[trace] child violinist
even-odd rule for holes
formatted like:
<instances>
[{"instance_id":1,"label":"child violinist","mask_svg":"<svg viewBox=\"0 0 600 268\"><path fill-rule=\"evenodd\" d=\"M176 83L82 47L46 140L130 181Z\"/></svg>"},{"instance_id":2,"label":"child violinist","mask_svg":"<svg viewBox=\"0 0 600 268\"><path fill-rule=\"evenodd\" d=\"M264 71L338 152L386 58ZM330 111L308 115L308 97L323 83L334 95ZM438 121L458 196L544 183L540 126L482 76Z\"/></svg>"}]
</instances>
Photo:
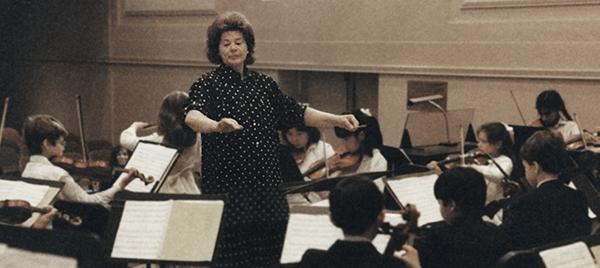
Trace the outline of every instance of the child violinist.
<instances>
[{"instance_id":1,"label":"child violinist","mask_svg":"<svg viewBox=\"0 0 600 268\"><path fill-rule=\"evenodd\" d=\"M21 177L33 178L52 181L63 181L65 185L58 196L59 199L69 201L95 203L107 203L111 201L116 193L124 189L131 181L137 177L145 181L145 176L134 169L129 170L127 174L107 190L91 194L86 193L74 180L67 171L51 163L49 159L62 156L65 146L65 138L68 134L62 123L50 115L35 115L27 118L24 123L23 128L23 133L27 147L31 155L22 173ZM147 180L151 181L152 177Z\"/></svg>"},{"instance_id":2,"label":"child violinist","mask_svg":"<svg viewBox=\"0 0 600 268\"><path fill-rule=\"evenodd\" d=\"M318 128L301 125L284 129L282 132L285 145L286 144L290 147L293 156L301 173L305 172L317 162L334 155L334 151L331 145L321 139L321 134Z\"/></svg>"},{"instance_id":3,"label":"child violinist","mask_svg":"<svg viewBox=\"0 0 600 268\"><path fill-rule=\"evenodd\" d=\"M562 135L563 140L567 141L580 134L577 124L573 121L571 116L566 109L565 104L560 94L556 90L551 89L540 92L536 99L536 107L539 117L528 125L535 127L545 127Z\"/></svg>"},{"instance_id":4,"label":"child violinist","mask_svg":"<svg viewBox=\"0 0 600 268\"><path fill-rule=\"evenodd\" d=\"M486 163L473 164L465 165L483 174L487 185L486 204L492 201L504 198L504 184L510 175L513 169L513 154L512 149L513 143L507 130L504 124L499 122L492 122L481 125L477 130L478 146L477 150L491 157L491 160ZM439 170L438 164L435 160L426 165L431 169Z\"/></svg>"},{"instance_id":5,"label":"child violinist","mask_svg":"<svg viewBox=\"0 0 600 268\"><path fill-rule=\"evenodd\" d=\"M355 109L350 112L359 122L359 128L353 132L340 128L335 127L335 133L337 137L343 139L343 143L336 151L336 156L328 158L328 164L330 171L330 177L359 173L383 171L387 170L387 161L381 153L379 149L383 146L381 131L377 119L371 115L368 109ZM383 191L383 183L380 181L375 181L378 187ZM325 171L321 170L317 176L325 176Z\"/></svg>"},{"instance_id":6,"label":"child violinist","mask_svg":"<svg viewBox=\"0 0 600 268\"><path fill-rule=\"evenodd\" d=\"M200 194L199 183L201 160L200 136L196 133L184 123L183 110L188 100L188 94L180 91L173 91L163 98L158 117L158 131L150 135L139 137L136 133L148 125L148 123L140 122L134 122L120 134L120 145L129 150L133 150L140 140L156 142L174 146L182 149L182 153L176 161L159 193Z\"/></svg>"}]
</instances>

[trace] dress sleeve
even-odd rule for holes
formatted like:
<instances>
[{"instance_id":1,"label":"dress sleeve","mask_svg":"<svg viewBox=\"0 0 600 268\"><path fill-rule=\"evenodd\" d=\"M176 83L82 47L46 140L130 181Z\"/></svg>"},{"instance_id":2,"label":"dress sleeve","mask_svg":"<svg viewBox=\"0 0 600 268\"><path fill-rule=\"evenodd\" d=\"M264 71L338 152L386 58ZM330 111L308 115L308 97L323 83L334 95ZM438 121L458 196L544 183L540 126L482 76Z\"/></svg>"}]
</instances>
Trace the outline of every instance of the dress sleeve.
<instances>
[{"instance_id":1,"label":"dress sleeve","mask_svg":"<svg viewBox=\"0 0 600 268\"><path fill-rule=\"evenodd\" d=\"M206 115L211 110L209 105L213 96L213 89L212 84L206 75L204 75L196 81L190 88L189 97L188 101L184 109L185 114L192 110L197 110Z\"/></svg>"},{"instance_id":2,"label":"dress sleeve","mask_svg":"<svg viewBox=\"0 0 600 268\"><path fill-rule=\"evenodd\" d=\"M162 142L162 137L157 134L156 132L150 135L146 136L138 137L136 133L136 129L134 127L130 127L126 129L120 134L120 145L127 149L133 151L135 147L140 140L147 141L158 142Z\"/></svg>"},{"instance_id":3,"label":"dress sleeve","mask_svg":"<svg viewBox=\"0 0 600 268\"><path fill-rule=\"evenodd\" d=\"M276 128L280 130L303 124L304 122L304 112L307 106L299 104L296 100L286 95L281 91L277 83L274 80L270 79L269 80L271 84L270 86L273 96L274 111L277 116L275 124Z\"/></svg>"},{"instance_id":4,"label":"dress sleeve","mask_svg":"<svg viewBox=\"0 0 600 268\"><path fill-rule=\"evenodd\" d=\"M504 179L504 175L497 166L490 162L488 165L467 165L484 175L485 179L493 183L498 184ZM503 170L506 174L510 176L513 168L513 164L511 158L504 156L502 156L495 159L498 164Z\"/></svg>"}]
</instances>

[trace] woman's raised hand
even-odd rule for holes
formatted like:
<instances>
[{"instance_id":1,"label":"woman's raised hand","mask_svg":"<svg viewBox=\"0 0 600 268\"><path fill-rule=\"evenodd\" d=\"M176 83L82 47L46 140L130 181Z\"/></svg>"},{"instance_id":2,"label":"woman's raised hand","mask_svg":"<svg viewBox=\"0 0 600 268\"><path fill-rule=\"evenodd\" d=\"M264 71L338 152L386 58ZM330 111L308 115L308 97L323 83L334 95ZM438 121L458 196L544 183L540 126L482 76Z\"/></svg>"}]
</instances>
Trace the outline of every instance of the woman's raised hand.
<instances>
[{"instance_id":1,"label":"woman's raised hand","mask_svg":"<svg viewBox=\"0 0 600 268\"><path fill-rule=\"evenodd\" d=\"M346 129L346 130L350 131L354 131L359 127L359 123L357 119L351 114L347 114L343 115L338 115L335 124L335 126Z\"/></svg>"},{"instance_id":2,"label":"woman's raised hand","mask_svg":"<svg viewBox=\"0 0 600 268\"><path fill-rule=\"evenodd\" d=\"M223 118L217 122L216 131L216 132L223 133L227 133L241 130L243 128L236 120L229 118Z\"/></svg>"}]
</instances>

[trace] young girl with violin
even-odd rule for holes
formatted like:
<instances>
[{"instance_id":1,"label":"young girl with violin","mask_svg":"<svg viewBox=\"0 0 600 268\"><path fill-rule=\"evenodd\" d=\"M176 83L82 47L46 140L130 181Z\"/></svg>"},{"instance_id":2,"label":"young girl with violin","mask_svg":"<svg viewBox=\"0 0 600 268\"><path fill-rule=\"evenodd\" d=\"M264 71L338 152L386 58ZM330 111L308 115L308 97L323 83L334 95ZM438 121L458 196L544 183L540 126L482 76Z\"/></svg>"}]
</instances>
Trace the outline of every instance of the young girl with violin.
<instances>
[{"instance_id":1,"label":"young girl with violin","mask_svg":"<svg viewBox=\"0 0 600 268\"><path fill-rule=\"evenodd\" d=\"M200 194L199 183L199 178L201 163L201 159L200 136L196 133L184 123L183 110L188 100L188 94L180 91L173 91L163 98L158 117L158 131L149 135L140 137L137 133L149 125L148 123L140 122L135 122L128 128L123 131L120 136L120 144L125 148L132 151L140 140L162 143L180 148L182 151L169 174L165 179L166 180L159 192L164 193L195 194Z\"/></svg>"},{"instance_id":2,"label":"young girl with violin","mask_svg":"<svg viewBox=\"0 0 600 268\"><path fill-rule=\"evenodd\" d=\"M343 144L336 150L336 154L328 159L328 164L330 173L330 177L334 177L348 174L370 172L383 171L387 170L387 161L380 152L379 148L383 146L381 131L377 119L371 115L367 109L356 109L350 113L359 121L359 127L353 132L337 127L335 129L335 133L337 137L343 139ZM320 177L324 177L326 171L322 170L313 176ZM376 181L378 187L383 191L383 183Z\"/></svg>"},{"instance_id":3,"label":"young girl with violin","mask_svg":"<svg viewBox=\"0 0 600 268\"><path fill-rule=\"evenodd\" d=\"M321 134L318 128L301 125L282 129L283 142L290 150L300 172L300 173L308 175L304 178L305 181L309 181L316 175L310 174L310 169L315 167L324 161L323 160L334 155L333 147L328 143L321 140ZM291 194L287 196L288 204L291 206L316 202L322 199L316 192L310 192L305 194Z\"/></svg>"},{"instance_id":4,"label":"young girl with violin","mask_svg":"<svg viewBox=\"0 0 600 268\"><path fill-rule=\"evenodd\" d=\"M478 142L478 146L477 150L485 156L491 157L493 161L474 162L466 165L483 174L485 178L487 186L486 204L492 201L500 199L504 197L504 190L503 185L507 178L511 173L513 169L513 154L512 149L513 143L507 130L504 124L499 122L492 122L481 125L477 131ZM441 172L438 162L432 161L427 166L431 169Z\"/></svg>"},{"instance_id":5,"label":"young girl with violin","mask_svg":"<svg viewBox=\"0 0 600 268\"><path fill-rule=\"evenodd\" d=\"M21 176L31 178L54 181L62 181L66 184L57 197L62 200L93 203L107 203L111 201L116 193L124 189L131 181L137 177L145 181L152 181L151 177L146 180L145 176L134 169L129 170L125 176L107 190L93 194L88 194L78 185L70 174L64 169L53 164L49 159L56 157L61 157L63 154L65 143L64 139L68 134L62 123L50 115L35 115L27 118L24 123L23 128L23 133L26 144L31 156L23 171Z\"/></svg>"},{"instance_id":6,"label":"young girl with violin","mask_svg":"<svg viewBox=\"0 0 600 268\"><path fill-rule=\"evenodd\" d=\"M569 141L572 137L580 134L579 128L566 109L565 104L560 94L556 90L550 89L541 92L536 99L536 108L539 118L530 123L529 126L536 127L545 127L553 131L560 133L565 141Z\"/></svg>"},{"instance_id":7,"label":"young girl with violin","mask_svg":"<svg viewBox=\"0 0 600 268\"><path fill-rule=\"evenodd\" d=\"M334 150L330 144L321 140L321 132L316 128L302 125L284 129L282 132L284 143L288 145L292 150L292 154L296 162L301 173L305 173L308 169L316 163L334 155Z\"/></svg>"}]
</instances>

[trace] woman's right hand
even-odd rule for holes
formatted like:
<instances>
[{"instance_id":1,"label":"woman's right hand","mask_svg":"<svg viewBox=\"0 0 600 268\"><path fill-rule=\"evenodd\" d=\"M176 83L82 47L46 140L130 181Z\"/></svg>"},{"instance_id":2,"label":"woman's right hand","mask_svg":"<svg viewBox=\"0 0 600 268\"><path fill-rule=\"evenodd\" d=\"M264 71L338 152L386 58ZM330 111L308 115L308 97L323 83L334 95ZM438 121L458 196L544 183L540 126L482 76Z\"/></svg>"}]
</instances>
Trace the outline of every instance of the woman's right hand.
<instances>
[{"instance_id":1,"label":"woman's right hand","mask_svg":"<svg viewBox=\"0 0 600 268\"><path fill-rule=\"evenodd\" d=\"M223 118L217 122L216 128L216 132L223 133L227 133L241 130L243 127L235 120L231 118Z\"/></svg>"},{"instance_id":2,"label":"woman's right hand","mask_svg":"<svg viewBox=\"0 0 600 268\"><path fill-rule=\"evenodd\" d=\"M397 252L393 255L403 261L404 261L408 268L421 268L418 251L413 247L409 245L403 245L402 250L402 251Z\"/></svg>"}]
</instances>

